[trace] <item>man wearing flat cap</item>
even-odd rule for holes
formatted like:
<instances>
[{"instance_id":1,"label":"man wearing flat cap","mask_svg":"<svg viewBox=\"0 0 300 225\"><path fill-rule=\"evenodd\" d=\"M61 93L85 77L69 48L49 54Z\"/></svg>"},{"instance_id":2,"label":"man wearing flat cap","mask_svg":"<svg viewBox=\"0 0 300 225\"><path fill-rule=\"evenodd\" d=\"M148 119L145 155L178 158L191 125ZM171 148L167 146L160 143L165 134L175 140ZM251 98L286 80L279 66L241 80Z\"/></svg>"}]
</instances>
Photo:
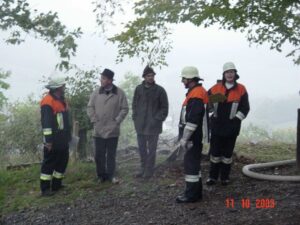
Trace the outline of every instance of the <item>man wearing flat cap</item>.
<instances>
[{"instance_id":1,"label":"man wearing flat cap","mask_svg":"<svg viewBox=\"0 0 300 225\"><path fill-rule=\"evenodd\" d=\"M138 147L140 155L141 161L141 167L140 171L136 175L136 177L142 177L147 179L152 177L154 170L156 155L157 144L159 135L162 131L162 125L168 114L168 98L166 92L163 87L156 84L154 78L156 74L152 68L148 66L146 66L143 72L143 76L144 80L141 84L136 87L134 94L132 106L132 116L134 123L137 135Z\"/></svg>"},{"instance_id":2,"label":"man wearing flat cap","mask_svg":"<svg viewBox=\"0 0 300 225\"><path fill-rule=\"evenodd\" d=\"M116 159L116 151L118 142L118 138L120 134L120 125L128 113L129 108L128 107L127 99L123 90L113 84L114 72L108 69L106 69L101 73L100 82L101 86L96 88L96 90L91 94L87 109L87 113L94 126L94 131L95 155L96 169L98 180L101 182L109 181L107 182L118 183L118 180L114 177L115 173Z\"/></svg>"}]
</instances>

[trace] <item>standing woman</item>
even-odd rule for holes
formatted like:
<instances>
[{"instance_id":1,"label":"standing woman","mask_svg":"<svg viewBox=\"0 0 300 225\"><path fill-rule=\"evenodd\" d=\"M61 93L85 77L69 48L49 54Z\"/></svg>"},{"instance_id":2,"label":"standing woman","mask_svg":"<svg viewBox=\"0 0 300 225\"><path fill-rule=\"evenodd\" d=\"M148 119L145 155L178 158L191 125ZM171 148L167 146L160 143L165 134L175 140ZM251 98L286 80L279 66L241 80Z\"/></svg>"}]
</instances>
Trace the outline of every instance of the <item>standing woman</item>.
<instances>
[{"instance_id":1,"label":"standing woman","mask_svg":"<svg viewBox=\"0 0 300 225\"><path fill-rule=\"evenodd\" d=\"M226 185L230 183L229 177L232 161L232 156L237 137L239 134L241 126L241 121L245 119L250 109L248 98L248 94L245 86L237 82L239 78L235 65L231 62L226 62L223 67L223 76L222 81L214 85L208 92L209 98L213 108L213 114L211 118L211 143L210 168L209 177L206 183L208 185L214 185L217 181L220 173L221 184Z\"/></svg>"}]
</instances>

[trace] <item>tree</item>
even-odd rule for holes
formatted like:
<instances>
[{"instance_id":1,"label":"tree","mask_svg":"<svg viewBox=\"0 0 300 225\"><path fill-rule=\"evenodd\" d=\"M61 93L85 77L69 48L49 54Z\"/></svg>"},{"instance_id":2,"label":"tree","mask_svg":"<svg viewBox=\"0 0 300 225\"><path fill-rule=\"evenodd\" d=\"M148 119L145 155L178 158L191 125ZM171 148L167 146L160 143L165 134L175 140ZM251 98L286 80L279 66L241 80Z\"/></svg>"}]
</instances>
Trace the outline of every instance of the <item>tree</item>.
<instances>
[{"instance_id":1,"label":"tree","mask_svg":"<svg viewBox=\"0 0 300 225\"><path fill-rule=\"evenodd\" d=\"M152 60L152 64L165 65L165 60L164 55L171 50L171 42L166 38L171 32L170 25L181 23L191 23L197 26L201 26L208 27L217 23L222 29L233 30L238 30L245 33L249 42L258 44L269 43L271 48L281 52L285 43L291 44L295 48L286 56L291 56L296 64L300 64L300 2L296 0L205 0L141 0L135 2L133 6L135 19L125 24L125 30L113 36L108 40L118 44L119 50L118 60L121 61L126 56L140 56L143 52L147 55L142 58L146 61L149 56L148 62ZM95 10L98 16L106 19L98 20L98 24L105 28L108 18L114 19L111 7L124 8L126 4L117 4L118 0L106 0L106 5L109 1L110 10L97 3ZM156 57L159 60L153 61Z\"/></svg>"},{"instance_id":2,"label":"tree","mask_svg":"<svg viewBox=\"0 0 300 225\"><path fill-rule=\"evenodd\" d=\"M130 72L126 72L124 79L120 84L120 88L125 92L128 102L129 108L129 112L121 126L120 144L121 148L124 146L126 147L132 145L136 145L136 134L133 123L132 118L132 103L135 87L141 83L141 77L137 76Z\"/></svg>"},{"instance_id":3,"label":"tree","mask_svg":"<svg viewBox=\"0 0 300 225\"><path fill-rule=\"evenodd\" d=\"M79 121L79 145L78 143L79 158L82 159L86 158L87 154L87 144L88 140L87 133L92 126L87 115L87 111L86 110L90 95L93 91L96 85L96 78L101 71L97 68L87 71L85 71L73 65L70 72L74 72L74 75L69 75L67 78L67 83L68 85L66 91L66 95L69 103L71 107L71 112L73 120Z\"/></svg>"},{"instance_id":4,"label":"tree","mask_svg":"<svg viewBox=\"0 0 300 225\"><path fill-rule=\"evenodd\" d=\"M1 70L1 67L0 70L0 110L1 108L6 100L7 100L3 93L3 90L7 90L10 87L8 83L4 82L3 80L9 77L10 76L10 72L9 71L5 71Z\"/></svg>"},{"instance_id":5,"label":"tree","mask_svg":"<svg viewBox=\"0 0 300 225\"><path fill-rule=\"evenodd\" d=\"M62 24L59 20L57 13L53 12L43 13L38 13L37 10L32 10L26 0L3 0L0 4L0 30L9 32L10 36L6 39L6 43L15 44L19 44L25 41L25 37L24 34L31 34L35 37L46 41L53 44L59 52L60 56L62 60L59 65L61 69L69 67L69 60L71 56L75 55L77 46L75 42L76 38L80 37L81 33L80 27L72 31L68 31L65 25Z\"/></svg>"}]
</instances>

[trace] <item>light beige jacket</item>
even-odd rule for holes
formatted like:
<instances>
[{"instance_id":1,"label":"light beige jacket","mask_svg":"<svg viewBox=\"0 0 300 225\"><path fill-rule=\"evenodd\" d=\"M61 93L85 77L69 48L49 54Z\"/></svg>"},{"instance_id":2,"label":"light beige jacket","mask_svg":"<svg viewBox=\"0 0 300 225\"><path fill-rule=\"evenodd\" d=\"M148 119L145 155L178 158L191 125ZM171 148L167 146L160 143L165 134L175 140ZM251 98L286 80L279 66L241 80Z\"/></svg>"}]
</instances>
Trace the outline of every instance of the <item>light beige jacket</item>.
<instances>
[{"instance_id":1,"label":"light beige jacket","mask_svg":"<svg viewBox=\"0 0 300 225\"><path fill-rule=\"evenodd\" d=\"M100 87L96 88L96 90L91 94L87 108L87 113L90 119L94 126L94 131L93 135L96 137L106 138L117 137L120 135L120 125L128 113L129 107L128 109L128 104L126 96L123 90L114 85L112 91L108 94L106 94L104 88Z\"/></svg>"}]
</instances>

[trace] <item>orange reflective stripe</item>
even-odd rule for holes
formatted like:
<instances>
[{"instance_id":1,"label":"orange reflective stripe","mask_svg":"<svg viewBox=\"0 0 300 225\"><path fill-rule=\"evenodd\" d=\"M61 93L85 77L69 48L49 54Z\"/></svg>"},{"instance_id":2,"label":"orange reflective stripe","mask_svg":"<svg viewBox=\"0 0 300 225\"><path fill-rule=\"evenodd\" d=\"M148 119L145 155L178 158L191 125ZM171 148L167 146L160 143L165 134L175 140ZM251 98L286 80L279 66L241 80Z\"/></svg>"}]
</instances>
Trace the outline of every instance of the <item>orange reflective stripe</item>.
<instances>
[{"instance_id":1,"label":"orange reflective stripe","mask_svg":"<svg viewBox=\"0 0 300 225\"><path fill-rule=\"evenodd\" d=\"M41 106L48 105L53 109L54 114L59 113L57 112L62 112L66 111L66 107L62 102L55 99L49 94L45 96L40 103Z\"/></svg>"},{"instance_id":2,"label":"orange reflective stripe","mask_svg":"<svg viewBox=\"0 0 300 225\"><path fill-rule=\"evenodd\" d=\"M188 102L191 98L198 98L202 100L204 104L207 104L208 102L208 96L206 91L202 86L198 86L194 88L188 93L188 95L186 97L185 101L183 102L183 106L186 106Z\"/></svg>"},{"instance_id":3,"label":"orange reflective stripe","mask_svg":"<svg viewBox=\"0 0 300 225\"><path fill-rule=\"evenodd\" d=\"M246 88L241 84L237 84L237 86L229 91L229 93L227 97L227 102L239 102L242 95L243 96L246 92ZM221 94L225 95L226 93L226 89L224 85L220 83L213 86L210 90L211 90L211 94Z\"/></svg>"}]
</instances>

